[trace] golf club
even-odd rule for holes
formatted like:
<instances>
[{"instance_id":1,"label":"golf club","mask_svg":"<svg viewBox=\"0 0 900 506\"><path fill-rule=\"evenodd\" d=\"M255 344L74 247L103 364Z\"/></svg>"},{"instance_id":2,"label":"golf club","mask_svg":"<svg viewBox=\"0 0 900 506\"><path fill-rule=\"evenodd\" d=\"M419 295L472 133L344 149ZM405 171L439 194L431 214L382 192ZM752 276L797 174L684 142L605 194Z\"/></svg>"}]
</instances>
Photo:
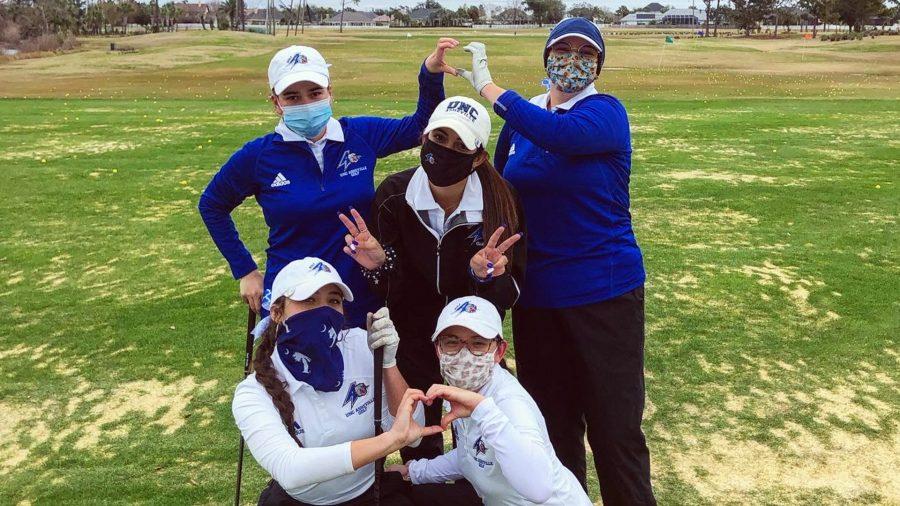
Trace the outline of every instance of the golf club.
<instances>
[{"instance_id":1,"label":"golf club","mask_svg":"<svg viewBox=\"0 0 900 506\"><path fill-rule=\"evenodd\" d=\"M380 347L374 351L374 416L375 436L382 434L382 390L383 374L384 348ZM380 488L383 471L384 458L380 458L376 463L375 470L375 476L373 488L375 504L377 506L380 504ZM367 332L371 335L372 327L372 315L370 312L367 317Z\"/></svg>"},{"instance_id":2,"label":"golf club","mask_svg":"<svg viewBox=\"0 0 900 506\"><path fill-rule=\"evenodd\" d=\"M253 350L254 338L253 331L256 324L256 314L252 308L248 308L246 335L245 357L244 364L244 376L245 378L250 374ZM242 475L242 468L244 449L244 440L241 434L239 441L239 451L237 469L235 498L234 505L239 506L240 502L241 483Z\"/></svg>"}]
</instances>

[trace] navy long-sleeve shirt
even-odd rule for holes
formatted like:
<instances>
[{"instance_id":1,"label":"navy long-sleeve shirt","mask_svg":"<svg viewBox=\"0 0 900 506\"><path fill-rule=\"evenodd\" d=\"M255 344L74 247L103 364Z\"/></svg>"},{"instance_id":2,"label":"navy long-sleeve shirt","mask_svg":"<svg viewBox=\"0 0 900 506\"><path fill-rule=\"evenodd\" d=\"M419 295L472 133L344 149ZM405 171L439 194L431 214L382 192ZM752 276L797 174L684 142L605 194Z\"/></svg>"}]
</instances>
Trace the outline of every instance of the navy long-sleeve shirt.
<instances>
[{"instance_id":1,"label":"navy long-sleeve shirt","mask_svg":"<svg viewBox=\"0 0 900 506\"><path fill-rule=\"evenodd\" d=\"M595 92L593 85L568 102L548 111L546 94L529 101L510 90L501 95L494 105L494 111L506 121L495 148L495 165L520 194L528 230L527 280L518 304L524 306L561 308L577 306L607 300L643 285L645 278L642 255L632 230L629 191L632 151L628 118L624 107L615 97Z\"/></svg>"},{"instance_id":2,"label":"navy long-sleeve shirt","mask_svg":"<svg viewBox=\"0 0 900 506\"><path fill-rule=\"evenodd\" d=\"M352 326L365 326L365 312L375 310L381 303L371 291L352 259L342 252L346 230L337 217L337 212L347 212L351 205L367 218L374 193L375 160L419 145L424 127L437 104L445 98L442 73L432 74L422 65L419 75L419 97L416 112L401 119L373 117L345 117L329 123L322 169L305 140L287 140L276 131L247 143L224 164L201 195L198 208L211 237L229 265L234 278L238 279L258 268L239 236L230 213L248 197L253 196L261 207L269 231L264 286L267 292L280 269L290 261L314 255L331 263L354 293L355 302L345 304L347 323Z\"/></svg>"}]
</instances>

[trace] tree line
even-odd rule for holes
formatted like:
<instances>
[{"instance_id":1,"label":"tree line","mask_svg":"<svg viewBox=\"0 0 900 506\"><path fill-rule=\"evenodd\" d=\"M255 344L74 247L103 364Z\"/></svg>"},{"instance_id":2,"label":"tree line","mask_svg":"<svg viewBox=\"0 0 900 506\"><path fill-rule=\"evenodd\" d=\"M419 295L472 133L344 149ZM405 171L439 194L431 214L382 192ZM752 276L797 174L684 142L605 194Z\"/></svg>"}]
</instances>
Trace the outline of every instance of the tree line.
<instances>
[{"instance_id":1,"label":"tree line","mask_svg":"<svg viewBox=\"0 0 900 506\"><path fill-rule=\"evenodd\" d=\"M127 34L130 26L138 25L151 32L170 31L187 18L204 29L243 30L247 29L247 10L243 0L210 0L202 4L154 0L144 3L133 0L0 0L0 46L16 46L19 42L40 37L62 40L68 37L84 35ZM815 37L818 26L824 24L842 24L852 30L861 31L874 18L881 18L882 25L896 22L900 8L900 0L702 0L707 16L703 23L706 35L717 35L718 27L727 25L739 28L749 35L763 24L774 25L776 37L779 26L804 25L811 26ZM456 26L469 23L554 24L567 16L585 17L599 23L614 23L633 11L624 6L614 11L586 2L578 3L568 8L562 0L509 0L503 5L464 5L454 10L444 8L437 0L426 0L412 7L404 6L376 9L376 14L390 15L396 24L410 26L410 12L419 9L430 9L432 18L428 26ZM303 0L280 0L280 9L275 9L274 0L270 0L272 34L276 23L295 27L302 23L317 23L337 13L353 10L360 0L346 0L340 12L331 8L311 5Z\"/></svg>"}]
</instances>

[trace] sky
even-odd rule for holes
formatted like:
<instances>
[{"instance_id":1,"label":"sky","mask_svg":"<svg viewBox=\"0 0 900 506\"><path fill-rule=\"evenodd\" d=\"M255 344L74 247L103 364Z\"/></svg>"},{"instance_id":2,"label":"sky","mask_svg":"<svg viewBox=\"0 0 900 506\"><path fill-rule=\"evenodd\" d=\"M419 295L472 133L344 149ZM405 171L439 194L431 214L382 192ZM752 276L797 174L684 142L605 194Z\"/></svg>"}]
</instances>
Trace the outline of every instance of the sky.
<instances>
[{"instance_id":1,"label":"sky","mask_svg":"<svg viewBox=\"0 0 900 506\"><path fill-rule=\"evenodd\" d=\"M569 8L576 4L587 3L614 10L622 4L632 9L643 6L653 1L657 1L663 5L669 5L679 8L689 8L693 3L699 7L703 3L699 0L669 0L665 1L657 0L595 0L591 1L585 0L563 0ZM357 10L372 10L378 8L388 8L402 5L413 6L422 0L393 0L389 1L367 0L361 0L358 6L352 6L348 0L347 4ZM511 5L514 0L438 0L446 8L455 9L464 4L471 5L484 5L488 7L496 6L505 7ZM307 0L310 4L330 7L340 10L341 0ZM248 6L259 7L265 7L265 0L246 0Z\"/></svg>"}]
</instances>

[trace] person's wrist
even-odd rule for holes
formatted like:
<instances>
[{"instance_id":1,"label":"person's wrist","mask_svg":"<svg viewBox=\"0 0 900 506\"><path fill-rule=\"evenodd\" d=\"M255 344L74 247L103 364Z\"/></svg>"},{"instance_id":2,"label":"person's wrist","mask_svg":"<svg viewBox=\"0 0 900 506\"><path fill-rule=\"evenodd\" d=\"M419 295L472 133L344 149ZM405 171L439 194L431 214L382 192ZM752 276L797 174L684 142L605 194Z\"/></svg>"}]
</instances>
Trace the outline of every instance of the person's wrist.
<instances>
[{"instance_id":1,"label":"person's wrist","mask_svg":"<svg viewBox=\"0 0 900 506\"><path fill-rule=\"evenodd\" d=\"M433 54L427 57L423 64L426 71L432 74L437 74L441 72L440 64L437 64L436 59Z\"/></svg>"},{"instance_id":2,"label":"person's wrist","mask_svg":"<svg viewBox=\"0 0 900 506\"><path fill-rule=\"evenodd\" d=\"M388 449L388 454L395 452L406 446L404 439L402 436L392 429L378 437L384 437L384 439Z\"/></svg>"},{"instance_id":3,"label":"person's wrist","mask_svg":"<svg viewBox=\"0 0 900 506\"><path fill-rule=\"evenodd\" d=\"M471 407L471 411L475 412L474 411L485 399L486 398L482 395L474 392L473 396L473 400L470 407Z\"/></svg>"}]
</instances>

